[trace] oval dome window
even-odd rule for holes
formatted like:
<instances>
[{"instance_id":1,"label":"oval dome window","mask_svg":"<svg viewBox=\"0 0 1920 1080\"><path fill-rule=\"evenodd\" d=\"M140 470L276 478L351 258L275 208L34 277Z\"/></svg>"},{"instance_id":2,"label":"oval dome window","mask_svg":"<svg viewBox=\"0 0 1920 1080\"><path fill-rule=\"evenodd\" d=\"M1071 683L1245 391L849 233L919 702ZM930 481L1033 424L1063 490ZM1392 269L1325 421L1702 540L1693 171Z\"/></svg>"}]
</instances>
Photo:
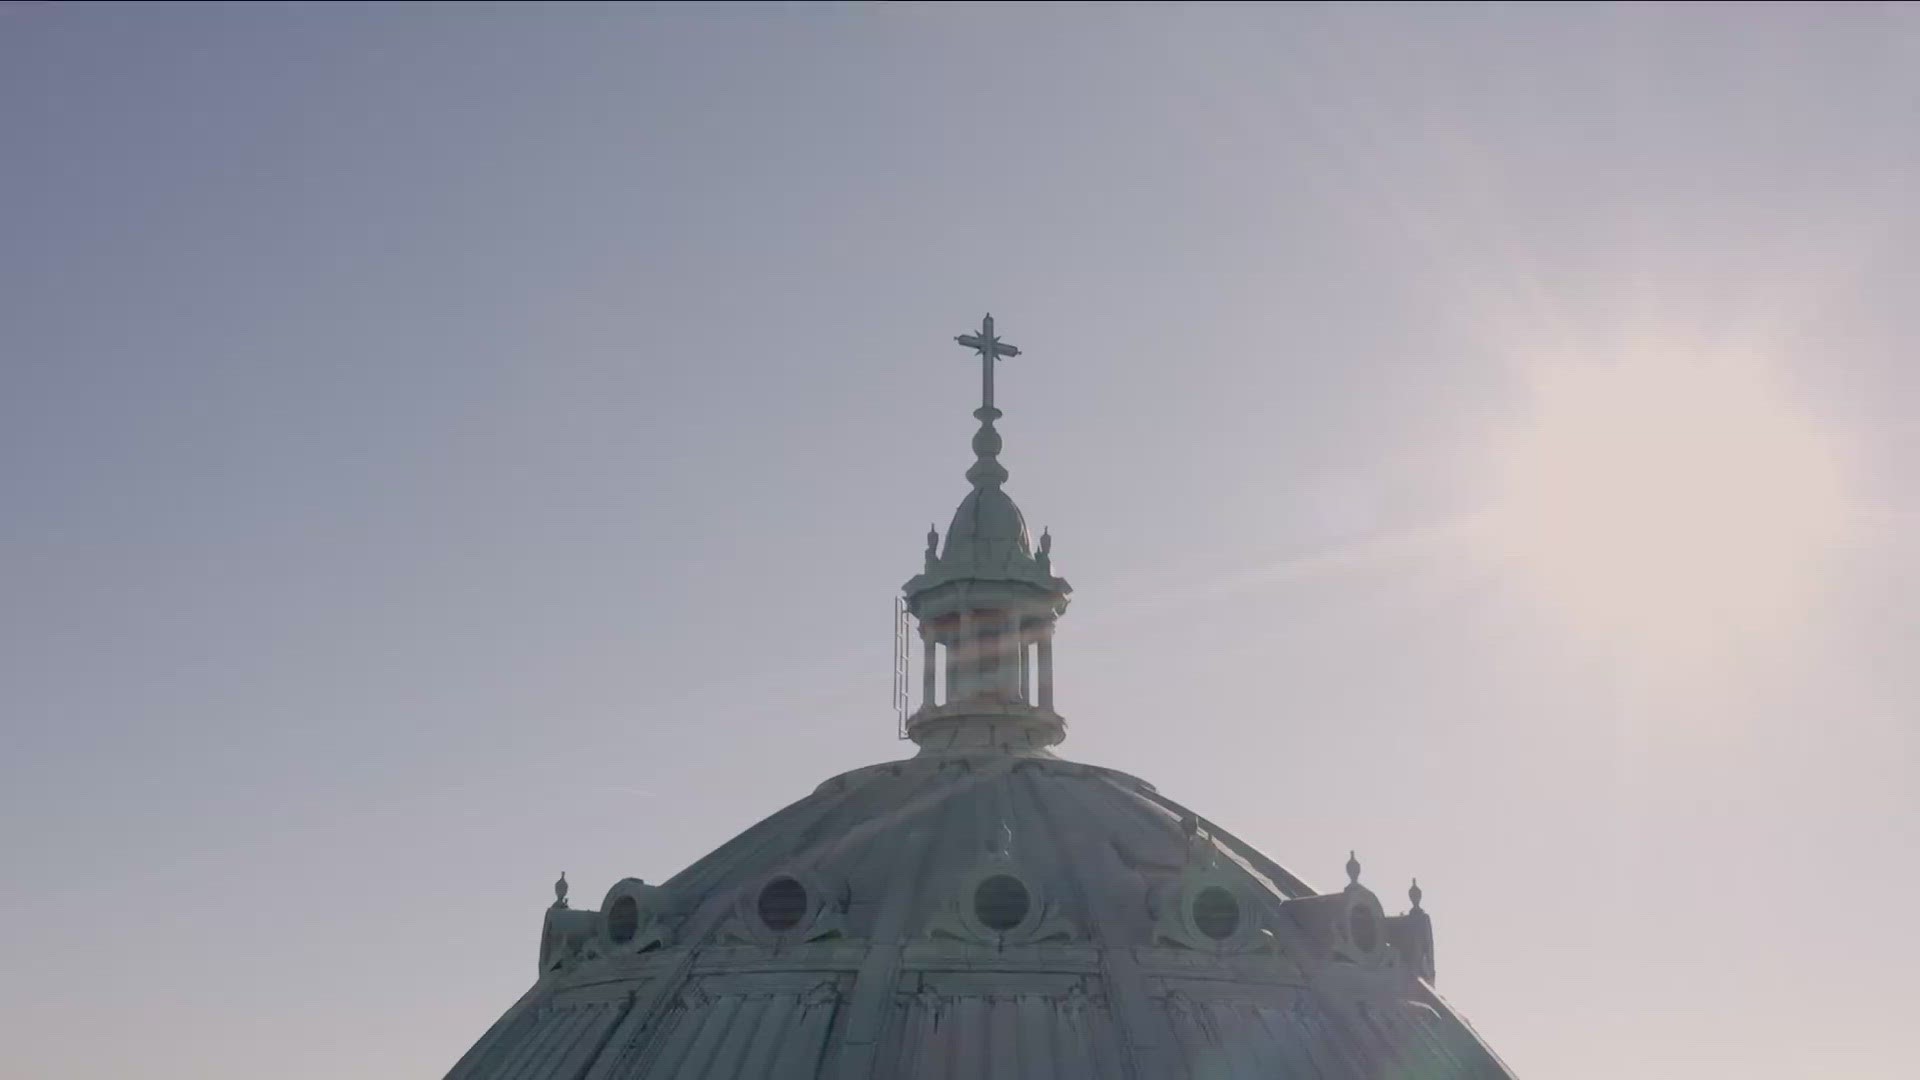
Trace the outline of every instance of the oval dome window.
<instances>
[{"instance_id":1,"label":"oval dome window","mask_svg":"<svg viewBox=\"0 0 1920 1080\"><path fill-rule=\"evenodd\" d=\"M615 900L608 912L607 919L607 927L609 936L615 944L624 944L632 940L636 933L639 925L639 915L637 902L632 895L622 895Z\"/></svg>"},{"instance_id":2,"label":"oval dome window","mask_svg":"<svg viewBox=\"0 0 1920 1080\"><path fill-rule=\"evenodd\" d=\"M1215 885L1201 889L1192 902L1193 923L1200 932L1212 940L1221 941L1231 937L1240 926L1241 914L1239 901L1230 889Z\"/></svg>"},{"instance_id":3,"label":"oval dome window","mask_svg":"<svg viewBox=\"0 0 1920 1080\"><path fill-rule=\"evenodd\" d=\"M1032 905L1029 889L1017 878L1007 874L996 874L981 881L975 890L973 899L975 916L981 924L994 931L1003 933L1023 924Z\"/></svg>"},{"instance_id":4,"label":"oval dome window","mask_svg":"<svg viewBox=\"0 0 1920 1080\"><path fill-rule=\"evenodd\" d=\"M757 911L762 922L772 931L786 931L798 925L808 909L808 896L804 886L792 877L781 877L768 882L762 889L757 900Z\"/></svg>"}]
</instances>

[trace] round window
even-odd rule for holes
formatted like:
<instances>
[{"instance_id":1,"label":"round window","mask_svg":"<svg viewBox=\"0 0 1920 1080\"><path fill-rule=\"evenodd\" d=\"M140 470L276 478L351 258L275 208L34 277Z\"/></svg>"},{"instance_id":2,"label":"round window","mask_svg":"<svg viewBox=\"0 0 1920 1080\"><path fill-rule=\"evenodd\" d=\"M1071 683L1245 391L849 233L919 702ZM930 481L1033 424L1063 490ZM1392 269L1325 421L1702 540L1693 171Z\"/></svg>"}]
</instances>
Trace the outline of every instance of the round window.
<instances>
[{"instance_id":1,"label":"round window","mask_svg":"<svg viewBox=\"0 0 1920 1080\"><path fill-rule=\"evenodd\" d=\"M1218 941L1231 937L1240 926L1241 914L1239 901L1231 890L1217 885L1201 889L1195 896L1192 903L1192 916L1195 927L1208 938Z\"/></svg>"},{"instance_id":2,"label":"round window","mask_svg":"<svg viewBox=\"0 0 1920 1080\"><path fill-rule=\"evenodd\" d=\"M808 897L804 885L790 877L780 877L769 882L761 890L757 903L758 916L768 928L775 931L786 931L798 925L806 913L808 906Z\"/></svg>"},{"instance_id":3,"label":"round window","mask_svg":"<svg viewBox=\"0 0 1920 1080\"><path fill-rule=\"evenodd\" d=\"M1023 882L1009 874L996 874L981 881L975 890L973 899L975 916L981 924L996 932L1006 932L1020 925L1026 920L1031 904L1030 892Z\"/></svg>"},{"instance_id":4,"label":"round window","mask_svg":"<svg viewBox=\"0 0 1920 1080\"><path fill-rule=\"evenodd\" d=\"M1351 938L1357 948L1363 953L1372 954L1379 945L1379 930L1377 921L1371 910L1363 906L1355 906L1349 912L1349 930Z\"/></svg>"},{"instance_id":5,"label":"round window","mask_svg":"<svg viewBox=\"0 0 1920 1080\"><path fill-rule=\"evenodd\" d=\"M609 936L615 944L625 944L635 936L639 925L639 912L637 902L632 895L622 895L617 898L609 910L607 918L607 927Z\"/></svg>"}]
</instances>

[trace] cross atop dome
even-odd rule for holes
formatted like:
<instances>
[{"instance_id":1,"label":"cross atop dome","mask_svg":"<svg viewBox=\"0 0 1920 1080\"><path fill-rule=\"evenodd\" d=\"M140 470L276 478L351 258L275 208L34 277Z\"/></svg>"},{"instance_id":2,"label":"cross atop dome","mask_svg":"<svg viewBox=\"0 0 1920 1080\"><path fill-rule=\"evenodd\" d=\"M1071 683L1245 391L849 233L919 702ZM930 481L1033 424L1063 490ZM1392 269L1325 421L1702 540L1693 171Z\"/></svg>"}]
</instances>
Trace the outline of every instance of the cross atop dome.
<instances>
[{"instance_id":1,"label":"cross atop dome","mask_svg":"<svg viewBox=\"0 0 1920 1080\"><path fill-rule=\"evenodd\" d=\"M1011 344L1001 342L995 333L994 319L991 314L986 313L979 332L956 336L955 342L977 353L982 360L982 410L994 411L994 362L1001 358L1012 358L1020 355L1020 350Z\"/></svg>"}]
</instances>

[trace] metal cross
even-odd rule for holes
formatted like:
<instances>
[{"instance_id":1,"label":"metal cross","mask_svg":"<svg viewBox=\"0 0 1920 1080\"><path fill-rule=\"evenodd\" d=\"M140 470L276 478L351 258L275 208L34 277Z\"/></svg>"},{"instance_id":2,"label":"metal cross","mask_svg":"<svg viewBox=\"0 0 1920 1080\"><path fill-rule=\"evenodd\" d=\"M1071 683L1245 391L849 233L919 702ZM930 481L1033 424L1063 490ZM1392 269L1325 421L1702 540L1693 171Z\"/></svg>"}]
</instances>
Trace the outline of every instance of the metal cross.
<instances>
[{"instance_id":1,"label":"metal cross","mask_svg":"<svg viewBox=\"0 0 1920 1080\"><path fill-rule=\"evenodd\" d=\"M983 409L994 409L994 361L1000 358L1020 356L1020 349L1010 344L1002 343L994 333L994 320L990 313L984 316L981 328L977 333L960 335L955 338L956 342L980 355L982 362Z\"/></svg>"}]
</instances>

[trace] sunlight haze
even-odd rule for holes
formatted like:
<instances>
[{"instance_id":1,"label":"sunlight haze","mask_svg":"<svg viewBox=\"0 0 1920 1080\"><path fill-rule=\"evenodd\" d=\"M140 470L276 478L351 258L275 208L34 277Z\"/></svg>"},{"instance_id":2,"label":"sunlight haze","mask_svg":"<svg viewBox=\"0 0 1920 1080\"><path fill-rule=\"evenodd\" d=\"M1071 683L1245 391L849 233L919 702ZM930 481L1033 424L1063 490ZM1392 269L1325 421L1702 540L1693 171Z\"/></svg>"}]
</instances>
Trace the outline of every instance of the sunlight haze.
<instances>
[{"instance_id":1,"label":"sunlight haze","mask_svg":"<svg viewBox=\"0 0 1920 1080\"><path fill-rule=\"evenodd\" d=\"M0 716L0 943L0 1076L204 1080L440 1077L531 983L551 881L564 869L585 906L625 876L659 882L836 773L908 755L889 703L892 601L966 491L980 367L953 343L989 310L1021 353L996 374L1008 488L1075 591L1055 644L1064 756L1137 774L1327 890L1353 848L1390 912L1417 875L1437 934L1438 989L1520 1076L1548 1080L1905 1080L1915 1074L1920 703L1920 9L1907 5L1078 6L92 5L0 5Z\"/></svg>"}]
</instances>

